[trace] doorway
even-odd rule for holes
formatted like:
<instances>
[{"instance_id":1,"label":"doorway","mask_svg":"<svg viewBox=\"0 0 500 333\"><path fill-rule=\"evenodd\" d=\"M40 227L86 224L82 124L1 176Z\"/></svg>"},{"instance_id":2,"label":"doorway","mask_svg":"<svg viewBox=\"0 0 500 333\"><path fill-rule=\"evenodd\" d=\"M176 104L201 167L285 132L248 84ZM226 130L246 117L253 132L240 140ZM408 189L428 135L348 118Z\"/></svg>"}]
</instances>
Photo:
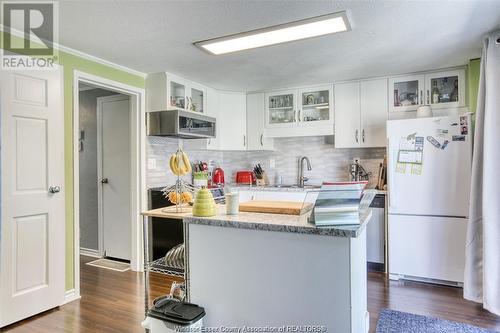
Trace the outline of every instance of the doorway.
<instances>
[{"instance_id":1,"label":"doorway","mask_svg":"<svg viewBox=\"0 0 500 333\"><path fill-rule=\"evenodd\" d=\"M88 84L79 82L79 157L79 192L80 254L97 257L108 257L124 260L131 260L131 242L130 233L131 223L130 207L131 197L131 125L130 100L129 96Z\"/></svg>"},{"instance_id":2,"label":"doorway","mask_svg":"<svg viewBox=\"0 0 500 333\"><path fill-rule=\"evenodd\" d=\"M75 288L72 296L67 297L67 301L80 297L80 255L115 258L130 262L130 269L137 271L142 270L142 236L140 212L146 207L145 174L144 164L145 158L145 93L143 89L75 70L73 84L73 135L74 223L74 278ZM93 109L90 118L84 109L90 105ZM88 165L92 166L92 173L85 175Z\"/></svg>"}]
</instances>

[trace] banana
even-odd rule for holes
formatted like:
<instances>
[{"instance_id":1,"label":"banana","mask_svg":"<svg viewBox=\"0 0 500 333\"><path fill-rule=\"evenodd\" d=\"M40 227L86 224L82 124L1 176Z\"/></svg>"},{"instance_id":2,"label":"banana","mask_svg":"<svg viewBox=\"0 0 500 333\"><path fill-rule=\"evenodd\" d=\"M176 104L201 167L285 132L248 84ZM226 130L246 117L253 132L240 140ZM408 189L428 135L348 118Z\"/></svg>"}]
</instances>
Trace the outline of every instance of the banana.
<instances>
[{"instance_id":1,"label":"banana","mask_svg":"<svg viewBox=\"0 0 500 333\"><path fill-rule=\"evenodd\" d=\"M182 153L180 151L176 153L176 158L179 174L181 176L186 174L187 172L187 168L184 164L182 157Z\"/></svg>"},{"instance_id":2,"label":"banana","mask_svg":"<svg viewBox=\"0 0 500 333\"><path fill-rule=\"evenodd\" d=\"M186 153L182 151L182 154L181 152L183 162L186 168L186 173L190 173L192 170L191 164L188 157Z\"/></svg>"},{"instance_id":3,"label":"banana","mask_svg":"<svg viewBox=\"0 0 500 333\"><path fill-rule=\"evenodd\" d=\"M191 172L192 168L188 157L186 153L182 151L177 151L177 152L170 156L169 164L170 168L174 174L174 175L181 176Z\"/></svg>"},{"instance_id":4,"label":"banana","mask_svg":"<svg viewBox=\"0 0 500 333\"><path fill-rule=\"evenodd\" d=\"M176 154L174 154L170 157L169 164L170 168L174 175L179 175L179 172L177 158Z\"/></svg>"}]
</instances>

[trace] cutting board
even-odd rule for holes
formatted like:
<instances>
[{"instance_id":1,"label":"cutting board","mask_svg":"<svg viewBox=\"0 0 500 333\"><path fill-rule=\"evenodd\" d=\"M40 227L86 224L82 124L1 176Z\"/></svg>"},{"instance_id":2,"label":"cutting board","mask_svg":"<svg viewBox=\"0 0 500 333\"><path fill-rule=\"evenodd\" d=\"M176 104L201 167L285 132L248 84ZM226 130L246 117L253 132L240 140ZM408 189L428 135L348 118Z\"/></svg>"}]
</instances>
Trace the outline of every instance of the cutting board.
<instances>
[{"instance_id":1,"label":"cutting board","mask_svg":"<svg viewBox=\"0 0 500 333\"><path fill-rule=\"evenodd\" d=\"M310 211L314 206L310 203L306 203L294 201L265 201L251 200L253 201L244 202L239 204L239 210L243 212L248 212L271 213L277 214L296 215L300 215Z\"/></svg>"}]
</instances>

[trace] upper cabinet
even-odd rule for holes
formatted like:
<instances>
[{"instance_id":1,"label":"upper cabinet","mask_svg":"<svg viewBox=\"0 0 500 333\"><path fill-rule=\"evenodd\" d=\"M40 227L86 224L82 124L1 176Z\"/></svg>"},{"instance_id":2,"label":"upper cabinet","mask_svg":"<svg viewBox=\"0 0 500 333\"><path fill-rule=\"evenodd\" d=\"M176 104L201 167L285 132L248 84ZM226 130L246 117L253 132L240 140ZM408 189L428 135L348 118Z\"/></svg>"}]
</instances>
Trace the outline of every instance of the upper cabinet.
<instances>
[{"instance_id":1,"label":"upper cabinet","mask_svg":"<svg viewBox=\"0 0 500 333\"><path fill-rule=\"evenodd\" d=\"M389 110L395 112L400 111L414 111L421 105L431 105L432 109L465 107L465 69L457 69L459 70L444 71L415 75L391 77L389 80Z\"/></svg>"},{"instance_id":2,"label":"upper cabinet","mask_svg":"<svg viewBox=\"0 0 500 333\"><path fill-rule=\"evenodd\" d=\"M333 99L331 86L324 86L322 87L317 87L299 90L299 96L300 106L298 110L298 118L300 123L304 125L314 125L323 123L328 124L333 124L333 114L332 99Z\"/></svg>"},{"instance_id":3,"label":"upper cabinet","mask_svg":"<svg viewBox=\"0 0 500 333\"><path fill-rule=\"evenodd\" d=\"M149 74L146 79L147 99L147 111L158 111L176 109L181 109L195 112L206 113L207 99L207 88L204 86L177 76L169 73L159 73Z\"/></svg>"},{"instance_id":4,"label":"upper cabinet","mask_svg":"<svg viewBox=\"0 0 500 333\"><path fill-rule=\"evenodd\" d=\"M247 150L273 150L274 146L274 140L265 136L264 133L265 111L265 97L264 93L251 93L246 95L247 103L246 111L247 139Z\"/></svg>"},{"instance_id":5,"label":"upper cabinet","mask_svg":"<svg viewBox=\"0 0 500 333\"><path fill-rule=\"evenodd\" d=\"M335 148L383 147L387 144L386 143L385 135L386 131L386 123L388 114L387 85L387 78L340 83L335 85Z\"/></svg>"},{"instance_id":6,"label":"upper cabinet","mask_svg":"<svg viewBox=\"0 0 500 333\"><path fill-rule=\"evenodd\" d=\"M295 90L287 90L283 91L273 92L265 94L266 106L266 128L279 127L285 127L294 126L298 123L297 112L297 95Z\"/></svg>"},{"instance_id":7,"label":"upper cabinet","mask_svg":"<svg viewBox=\"0 0 500 333\"><path fill-rule=\"evenodd\" d=\"M465 106L465 70L454 70L452 71L438 72L425 75L426 93L426 104L430 104L433 109L442 108L446 108L461 107Z\"/></svg>"},{"instance_id":8,"label":"upper cabinet","mask_svg":"<svg viewBox=\"0 0 500 333\"><path fill-rule=\"evenodd\" d=\"M217 119L217 125L219 129L218 133L219 137L219 150L247 150L246 119L246 108L247 102L245 93L223 92L219 92L219 116Z\"/></svg>"},{"instance_id":9,"label":"upper cabinet","mask_svg":"<svg viewBox=\"0 0 500 333\"><path fill-rule=\"evenodd\" d=\"M420 105L424 105L425 77L422 75L410 75L408 76L391 77L389 80L389 105L391 111L409 111L416 110Z\"/></svg>"},{"instance_id":10,"label":"upper cabinet","mask_svg":"<svg viewBox=\"0 0 500 333\"><path fill-rule=\"evenodd\" d=\"M304 136L315 135L333 135L333 95L332 86L329 85L325 86L319 86L302 89L284 90L265 93L265 134L271 137Z\"/></svg>"}]
</instances>

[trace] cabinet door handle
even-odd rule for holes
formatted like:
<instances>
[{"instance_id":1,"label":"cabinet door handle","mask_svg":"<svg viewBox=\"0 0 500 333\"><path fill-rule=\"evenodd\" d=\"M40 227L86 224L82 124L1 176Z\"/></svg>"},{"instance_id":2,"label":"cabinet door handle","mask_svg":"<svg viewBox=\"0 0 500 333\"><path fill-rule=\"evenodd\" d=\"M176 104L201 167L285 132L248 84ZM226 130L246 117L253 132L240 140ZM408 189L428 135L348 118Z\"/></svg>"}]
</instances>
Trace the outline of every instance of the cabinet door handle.
<instances>
[{"instance_id":1,"label":"cabinet door handle","mask_svg":"<svg viewBox=\"0 0 500 333\"><path fill-rule=\"evenodd\" d=\"M427 105L430 105L430 93L428 89L427 92Z\"/></svg>"},{"instance_id":2,"label":"cabinet door handle","mask_svg":"<svg viewBox=\"0 0 500 333\"><path fill-rule=\"evenodd\" d=\"M243 142L244 140L244 146L246 146L246 135L243 135L243 140L244 138Z\"/></svg>"},{"instance_id":3,"label":"cabinet door handle","mask_svg":"<svg viewBox=\"0 0 500 333\"><path fill-rule=\"evenodd\" d=\"M263 145L263 134L261 134L260 139L260 143L262 147Z\"/></svg>"},{"instance_id":4,"label":"cabinet door handle","mask_svg":"<svg viewBox=\"0 0 500 333\"><path fill-rule=\"evenodd\" d=\"M301 111L299 108L298 113L298 120L300 123L301 119Z\"/></svg>"},{"instance_id":5,"label":"cabinet door handle","mask_svg":"<svg viewBox=\"0 0 500 333\"><path fill-rule=\"evenodd\" d=\"M424 91L420 90L420 104L423 105L424 104L423 99L423 92Z\"/></svg>"},{"instance_id":6,"label":"cabinet door handle","mask_svg":"<svg viewBox=\"0 0 500 333\"><path fill-rule=\"evenodd\" d=\"M355 137L356 143L359 143L358 133L358 129L356 129L355 133Z\"/></svg>"},{"instance_id":7,"label":"cabinet door handle","mask_svg":"<svg viewBox=\"0 0 500 333\"><path fill-rule=\"evenodd\" d=\"M364 144L365 140L365 131L363 128L362 133L362 141Z\"/></svg>"}]
</instances>

